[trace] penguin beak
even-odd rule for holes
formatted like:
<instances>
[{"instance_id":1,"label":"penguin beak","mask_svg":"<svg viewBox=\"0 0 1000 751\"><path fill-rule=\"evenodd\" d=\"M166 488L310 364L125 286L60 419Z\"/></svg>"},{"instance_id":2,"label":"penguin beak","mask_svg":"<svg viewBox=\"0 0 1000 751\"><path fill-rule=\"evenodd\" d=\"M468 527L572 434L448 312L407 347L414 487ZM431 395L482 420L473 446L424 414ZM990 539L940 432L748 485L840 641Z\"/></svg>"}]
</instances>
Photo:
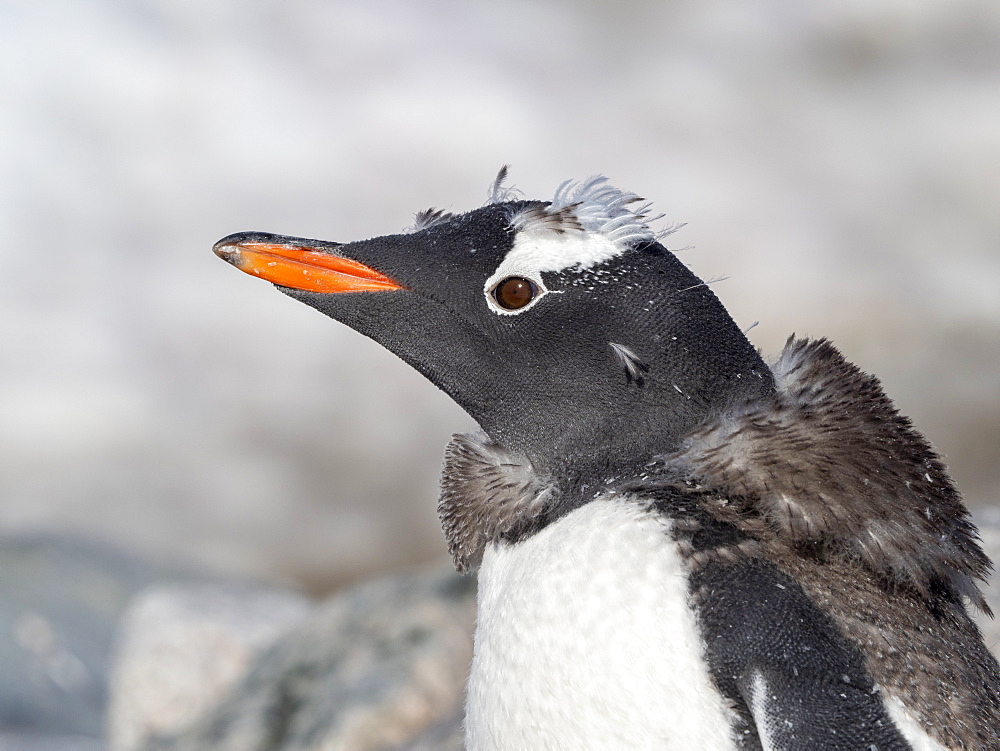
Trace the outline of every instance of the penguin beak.
<instances>
[{"instance_id":1,"label":"penguin beak","mask_svg":"<svg viewBox=\"0 0 1000 751\"><path fill-rule=\"evenodd\" d=\"M338 254L339 243L304 239L256 232L245 232L227 236L214 245L213 250L219 257L246 273L257 276L282 287L319 293L377 292L404 289L397 282L366 265Z\"/></svg>"}]
</instances>

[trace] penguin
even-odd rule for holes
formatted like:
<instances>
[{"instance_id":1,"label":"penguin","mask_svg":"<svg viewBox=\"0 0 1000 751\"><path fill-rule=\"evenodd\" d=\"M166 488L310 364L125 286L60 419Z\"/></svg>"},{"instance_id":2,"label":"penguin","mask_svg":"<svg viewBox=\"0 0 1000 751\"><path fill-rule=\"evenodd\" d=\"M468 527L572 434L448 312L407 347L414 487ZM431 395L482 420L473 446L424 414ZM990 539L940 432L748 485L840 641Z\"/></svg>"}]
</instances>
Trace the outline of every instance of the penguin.
<instances>
[{"instance_id":1,"label":"penguin","mask_svg":"<svg viewBox=\"0 0 1000 751\"><path fill-rule=\"evenodd\" d=\"M231 234L213 247L218 257L387 347L453 398L478 424L480 431L454 436L445 453L438 510L456 568L479 576L475 648L467 688L465 731L468 749L1000 749L1000 669L969 614L973 608L990 612L978 586L992 569L966 508L940 457L885 394L878 380L850 363L829 340L791 337L778 357L767 364L710 289L664 246L647 202L600 177L561 184L551 200L528 200L507 184L505 167L493 182L485 206L463 214L425 209L406 232L346 244L255 232Z\"/></svg>"}]
</instances>

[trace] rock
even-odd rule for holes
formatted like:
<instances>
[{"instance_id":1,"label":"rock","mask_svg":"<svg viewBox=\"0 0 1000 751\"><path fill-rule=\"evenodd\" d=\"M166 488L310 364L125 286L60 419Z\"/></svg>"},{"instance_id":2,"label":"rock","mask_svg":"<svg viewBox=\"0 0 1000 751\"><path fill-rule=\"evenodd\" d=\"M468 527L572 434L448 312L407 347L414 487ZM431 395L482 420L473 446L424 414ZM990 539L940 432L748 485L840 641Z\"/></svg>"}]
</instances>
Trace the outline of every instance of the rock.
<instances>
[{"instance_id":1,"label":"rock","mask_svg":"<svg viewBox=\"0 0 1000 751\"><path fill-rule=\"evenodd\" d=\"M252 658L305 616L312 606L306 596L243 583L203 583L157 585L137 595L123 619L112 684L107 727L109 746L114 751L132 751L140 747L151 737L186 727L217 702L248 669Z\"/></svg>"},{"instance_id":2,"label":"rock","mask_svg":"<svg viewBox=\"0 0 1000 751\"><path fill-rule=\"evenodd\" d=\"M255 606L243 601L248 592L181 589L154 590L139 598L127 617L121 654L135 659L131 669L116 668L112 714L112 751L310 751L329 750L360 751L437 751L462 748L462 697L472 650L475 579L458 577L450 569L384 578L331 597L254 657L252 637L245 653L235 653L232 631L274 638L258 621L269 617L273 609L264 599ZM1000 561L1000 511L979 515L977 520L988 555ZM185 676L160 693L159 704L118 697L118 692L155 692L162 676L179 665ZM161 628L178 636L145 651L127 640L138 622L147 624L137 632L154 633ZM982 614L976 616L992 649L1000 642L1000 625ZM1000 613L1000 590L987 587L987 600ZM205 614L215 609L227 616L213 620ZM189 623L170 625L174 617ZM130 701L133 711L120 712ZM137 689L143 679L150 685Z\"/></svg>"},{"instance_id":3,"label":"rock","mask_svg":"<svg viewBox=\"0 0 1000 751\"><path fill-rule=\"evenodd\" d=\"M10 748L58 748L60 743L83 743L88 737L95 743L101 734L107 694L107 679L114 637L120 617L134 593L166 572L127 555L93 543L50 535L8 535L0 539L0 730L9 734L0 736L0 751Z\"/></svg>"},{"instance_id":4,"label":"rock","mask_svg":"<svg viewBox=\"0 0 1000 751\"><path fill-rule=\"evenodd\" d=\"M261 654L248 673L217 706L184 731L149 741L145 749L161 751L296 751L327 750L374 751L378 749L461 749L460 722L464 685L471 659L475 580L457 576L451 569L391 577L366 584L333 598Z\"/></svg>"},{"instance_id":5,"label":"rock","mask_svg":"<svg viewBox=\"0 0 1000 751\"><path fill-rule=\"evenodd\" d=\"M0 751L105 751L105 744L100 739L79 735L56 735L29 733L20 733L14 734L0 733Z\"/></svg>"}]
</instances>

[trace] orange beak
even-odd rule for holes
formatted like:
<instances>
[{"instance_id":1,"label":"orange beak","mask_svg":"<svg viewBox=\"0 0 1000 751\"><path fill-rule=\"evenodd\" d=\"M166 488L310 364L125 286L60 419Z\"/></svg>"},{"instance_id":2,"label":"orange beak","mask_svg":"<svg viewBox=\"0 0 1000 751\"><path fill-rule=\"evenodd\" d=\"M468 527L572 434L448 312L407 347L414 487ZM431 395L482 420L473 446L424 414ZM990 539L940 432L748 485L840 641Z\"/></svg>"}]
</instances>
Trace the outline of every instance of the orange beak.
<instances>
[{"instance_id":1,"label":"orange beak","mask_svg":"<svg viewBox=\"0 0 1000 751\"><path fill-rule=\"evenodd\" d=\"M244 272L264 279L277 285L305 291L325 293L370 292L399 290L404 288L390 278L359 262L319 250L314 246L297 243L293 238L287 238L288 242L278 242L279 236L256 235L252 232L228 236L214 245L213 250L221 258Z\"/></svg>"}]
</instances>

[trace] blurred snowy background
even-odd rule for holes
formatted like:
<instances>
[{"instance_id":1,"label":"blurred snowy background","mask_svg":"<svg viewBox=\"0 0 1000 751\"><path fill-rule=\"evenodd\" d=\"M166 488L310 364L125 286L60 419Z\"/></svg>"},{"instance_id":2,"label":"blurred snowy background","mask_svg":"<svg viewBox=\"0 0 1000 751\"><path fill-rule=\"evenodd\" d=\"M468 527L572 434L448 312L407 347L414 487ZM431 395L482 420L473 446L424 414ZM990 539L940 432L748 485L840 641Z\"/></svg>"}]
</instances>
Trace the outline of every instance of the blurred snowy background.
<instances>
[{"instance_id":1,"label":"blurred snowy background","mask_svg":"<svg viewBox=\"0 0 1000 751\"><path fill-rule=\"evenodd\" d=\"M547 198L562 179L600 173L656 202L671 222L688 222L669 243L702 278L729 277L714 289L765 352L775 355L788 333L831 336L862 368L879 373L890 393L946 456L971 505L985 507L1000 498L1000 8L994 0L671 1L355 2L194 0L12 0L0 5L0 533L57 532L120 547L157 561L302 584L318 593L351 579L445 557L434 508L440 454L451 432L470 429L470 420L419 376L374 344L217 260L210 251L216 238L251 229L346 241L395 232L427 205L461 211L479 206L500 164L511 163L513 182L530 197Z\"/></svg>"}]
</instances>

